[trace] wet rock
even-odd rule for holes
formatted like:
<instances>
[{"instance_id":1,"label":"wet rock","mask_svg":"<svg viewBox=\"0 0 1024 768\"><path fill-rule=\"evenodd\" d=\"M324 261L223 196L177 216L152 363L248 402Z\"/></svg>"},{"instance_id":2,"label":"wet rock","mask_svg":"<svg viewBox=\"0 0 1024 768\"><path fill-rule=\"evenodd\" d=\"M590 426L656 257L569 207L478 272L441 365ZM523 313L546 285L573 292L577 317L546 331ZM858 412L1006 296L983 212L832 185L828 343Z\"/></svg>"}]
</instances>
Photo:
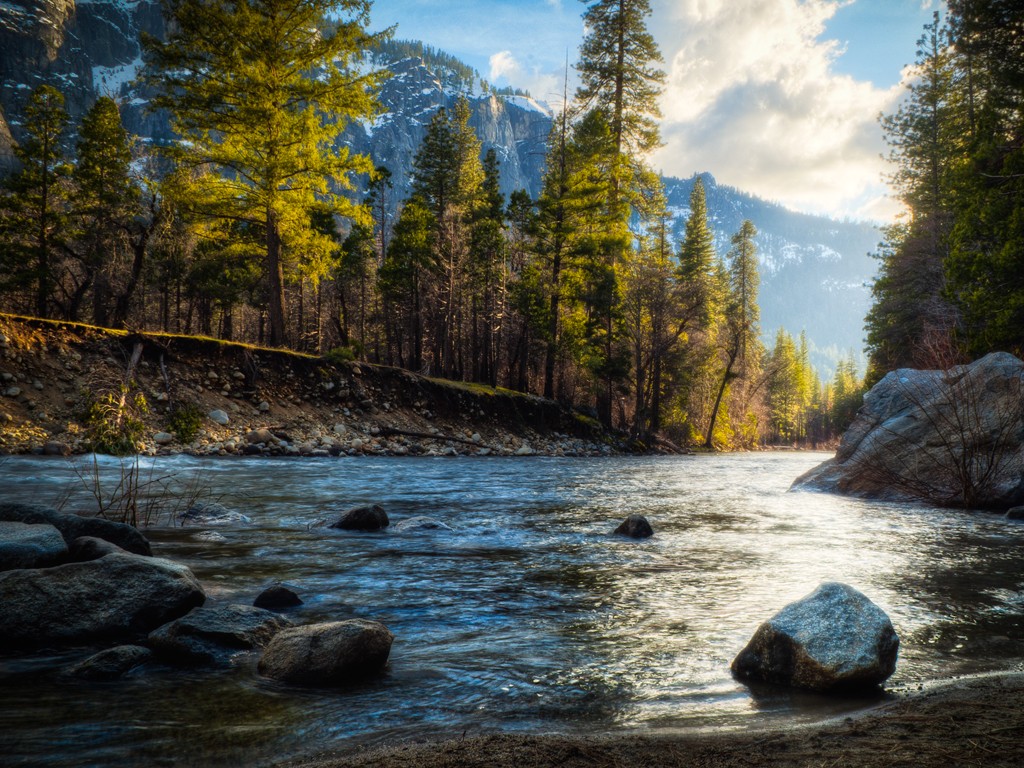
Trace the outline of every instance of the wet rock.
<instances>
[{"instance_id":1,"label":"wet rock","mask_svg":"<svg viewBox=\"0 0 1024 768\"><path fill-rule=\"evenodd\" d=\"M395 524L394 531L399 533L421 531L443 531L450 532L454 530L446 524L435 519L425 516L415 516L402 520Z\"/></svg>"},{"instance_id":2,"label":"wet rock","mask_svg":"<svg viewBox=\"0 0 1024 768\"><path fill-rule=\"evenodd\" d=\"M183 525L216 525L251 524L251 518L241 513L230 509L224 505L216 502L200 502L192 505L186 510L178 515L179 522Z\"/></svg>"},{"instance_id":3,"label":"wet rock","mask_svg":"<svg viewBox=\"0 0 1024 768\"><path fill-rule=\"evenodd\" d=\"M92 561L67 564L50 568L0 572L0 647L34 647L44 644L71 644L110 639L129 639L149 632L159 626L182 616L205 601L204 590L186 566L163 559L116 553Z\"/></svg>"},{"instance_id":4,"label":"wet rock","mask_svg":"<svg viewBox=\"0 0 1024 768\"><path fill-rule=\"evenodd\" d=\"M148 640L150 647L162 657L186 664L207 665L222 663L233 653L264 647L277 632L291 626L291 622L275 613L258 607L243 605L229 605L218 607L197 607L185 616L162 626L149 634Z\"/></svg>"},{"instance_id":5,"label":"wet rock","mask_svg":"<svg viewBox=\"0 0 1024 768\"><path fill-rule=\"evenodd\" d=\"M52 525L60 531L65 541L69 545L76 539L83 536L90 536L106 540L133 554L151 555L151 546L147 539L136 529L129 525L99 518L60 513L50 507L13 503L0 503L0 521L12 521L33 524L45 523Z\"/></svg>"},{"instance_id":6,"label":"wet rock","mask_svg":"<svg viewBox=\"0 0 1024 768\"><path fill-rule=\"evenodd\" d=\"M383 507L376 505L365 505L353 508L347 511L335 522L328 527L332 528L368 532L379 531L387 527L391 523Z\"/></svg>"},{"instance_id":7,"label":"wet rock","mask_svg":"<svg viewBox=\"0 0 1024 768\"><path fill-rule=\"evenodd\" d=\"M338 686L364 679L380 672L386 666L394 635L380 622L355 619L293 628L280 631L267 646L258 664L258 670L263 675L286 683L320 686Z\"/></svg>"},{"instance_id":8,"label":"wet rock","mask_svg":"<svg viewBox=\"0 0 1024 768\"><path fill-rule=\"evenodd\" d=\"M208 418L221 426L226 426L230 421L229 415L224 411L220 409L216 409L208 412Z\"/></svg>"},{"instance_id":9,"label":"wet rock","mask_svg":"<svg viewBox=\"0 0 1024 768\"><path fill-rule=\"evenodd\" d=\"M152 657L152 651L145 647L134 645L122 645L102 651L88 658L68 669L67 673L72 676L88 680L114 680L122 677L135 668L149 661Z\"/></svg>"},{"instance_id":10,"label":"wet rock","mask_svg":"<svg viewBox=\"0 0 1024 768\"><path fill-rule=\"evenodd\" d=\"M654 529L644 515L635 514L631 514L614 530L615 534L637 539L648 538L654 535Z\"/></svg>"},{"instance_id":11,"label":"wet rock","mask_svg":"<svg viewBox=\"0 0 1024 768\"><path fill-rule=\"evenodd\" d=\"M49 524L32 524L8 521L0 521L0 571L25 568L40 568L59 563L68 553L68 547L61 534L55 527Z\"/></svg>"},{"instance_id":12,"label":"wet rock","mask_svg":"<svg viewBox=\"0 0 1024 768\"><path fill-rule=\"evenodd\" d=\"M848 585L832 582L823 584L808 596L787 606L759 627L749 643L732 662L732 672L739 678L822 691L877 687L895 671L899 640L887 615L864 595Z\"/></svg>"},{"instance_id":13,"label":"wet rock","mask_svg":"<svg viewBox=\"0 0 1024 768\"><path fill-rule=\"evenodd\" d=\"M255 599L253 605L259 608L270 610L281 610L301 605L303 602L293 590L281 584L275 584L262 591Z\"/></svg>"},{"instance_id":14,"label":"wet rock","mask_svg":"<svg viewBox=\"0 0 1024 768\"><path fill-rule=\"evenodd\" d=\"M95 560L110 554L127 552L125 550L106 540L90 536L82 536L74 540L69 548L69 559L74 562L85 562Z\"/></svg>"},{"instance_id":15,"label":"wet rock","mask_svg":"<svg viewBox=\"0 0 1024 768\"><path fill-rule=\"evenodd\" d=\"M1010 520L1024 520L1024 506L1018 506L1010 509L1005 513L1005 517Z\"/></svg>"},{"instance_id":16,"label":"wet rock","mask_svg":"<svg viewBox=\"0 0 1024 768\"><path fill-rule=\"evenodd\" d=\"M209 543L224 543L228 541L226 537L218 532L214 531L200 531L192 536L193 540Z\"/></svg>"}]
</instances>

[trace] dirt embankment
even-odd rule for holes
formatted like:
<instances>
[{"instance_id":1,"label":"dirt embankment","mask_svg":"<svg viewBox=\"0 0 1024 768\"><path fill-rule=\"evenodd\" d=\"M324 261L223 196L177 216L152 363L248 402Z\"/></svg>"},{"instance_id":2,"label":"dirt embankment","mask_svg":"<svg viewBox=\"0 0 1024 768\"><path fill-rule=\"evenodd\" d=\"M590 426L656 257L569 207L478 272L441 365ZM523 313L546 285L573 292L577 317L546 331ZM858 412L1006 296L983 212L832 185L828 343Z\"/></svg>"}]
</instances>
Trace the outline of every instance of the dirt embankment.
<instances>
[{"instance_id":1,"label":"dirt embankment","mask_svg":"<svg viewBox=\"0 0 1024 768\"><path fill-rule=\"evenodd\" d=\"M819 725L737 733L683 733L613 737L583 737L503 735L394 746L334 755L319 755L288 763L289 768L524 768L734 768L755 766L769 768L928 768L1024 766L1024 673L963 679L934 686L858 716Z\"/></svg>"},{"instance_id":2,"label":"dirt embankment","mask_svg":"<svg viewBox=\"0 0 1024 768\"><path fill-rule=\"evenodd\" d=\"M143 453L338 455L343 454L416 455L592 455L624 451L628 447L590 418L545 399L488 386L438 380L390 367L331 361L319 357L197 337L112 331L84 325L0 315L0 452L81 453L92 447L85 417L90 402L121 396L121 386L130 379L129 404L141 393L146 405L131 412L143 423L137 447ZM186 408L193 416L193 436L171 417Z\"/></svg>"}]
</instances>

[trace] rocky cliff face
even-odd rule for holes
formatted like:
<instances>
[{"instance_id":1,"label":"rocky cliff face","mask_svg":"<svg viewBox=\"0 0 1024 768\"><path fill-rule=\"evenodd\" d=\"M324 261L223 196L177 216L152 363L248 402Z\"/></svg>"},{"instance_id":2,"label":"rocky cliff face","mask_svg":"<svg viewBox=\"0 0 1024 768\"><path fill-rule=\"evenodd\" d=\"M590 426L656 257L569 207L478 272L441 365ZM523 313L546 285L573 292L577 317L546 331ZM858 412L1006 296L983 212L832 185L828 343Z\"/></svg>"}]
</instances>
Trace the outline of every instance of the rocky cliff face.
<instances>
[{"instance_id":1,"label":"rocky cliff face","mask_svg":"<svg viewBox=\"0 0 1024 768\"><path fill-rule=\"evenodd\" d=\"M345 133L342 139L356 151L370 155L376 165L383 165L391 171L395 200L402 200L409 195L412 163L432 117L442 106L450 111L461 96L467 99L471 109L470 122L482 143L482 151L495 150L501 165L501 189L506 195L523 188L534 198L539 195L544 162L545 144L553 116L546 106L528 97L517 96L505 97L487 93L474 93L441 67L430 67L422 58L410 57L395 61L378 57L376 65L393 73L381 88L380 101L384 111L374 122L354 124Z\"/></svg>"}]
</instances>

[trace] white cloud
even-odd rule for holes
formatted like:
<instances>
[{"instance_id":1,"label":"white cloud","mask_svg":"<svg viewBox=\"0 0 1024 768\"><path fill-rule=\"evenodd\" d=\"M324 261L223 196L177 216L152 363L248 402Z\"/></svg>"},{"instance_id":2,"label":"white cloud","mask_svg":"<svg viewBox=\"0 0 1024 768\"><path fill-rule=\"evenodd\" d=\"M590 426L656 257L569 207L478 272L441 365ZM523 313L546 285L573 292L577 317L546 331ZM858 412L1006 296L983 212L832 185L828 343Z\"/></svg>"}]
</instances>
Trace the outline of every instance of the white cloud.
<instances>
[{"instance_id":1,"label":"white cloud","mask_svg":"<svg viewBox=\"0 0 1024 768\"><path fill-rule=\"evenodd\" d=\"M528 91L531 95L556 107L561 103L562 83L558 75L543 71L541 66L526 66L513 56L512 51L504 50L491 55L489 59L489 68L488 81L499 86L505 84Z\"/></svg>"},{"instance_id":2,"label":"white cloud","mask_svg":"<svg viewBox=\"0 0 1024 768\"><path fill-rule=\"evenodd\" d=\"M683 176L707 169L723 182L801 210L888 219L899 209L894 201L885 201L883 141L876 119L879 112L891 110L902 92L899 88L883 89L835 72L832 64L842 52L840 44L823 36L826 24L842 5L837 0L656 0L652 28L665 56L668 81L663 103L662 133L666 146L657 153L653 163L667 174ZM672 37L658 36L658 30L667 30Z\"/></svg>"}]
</instances>

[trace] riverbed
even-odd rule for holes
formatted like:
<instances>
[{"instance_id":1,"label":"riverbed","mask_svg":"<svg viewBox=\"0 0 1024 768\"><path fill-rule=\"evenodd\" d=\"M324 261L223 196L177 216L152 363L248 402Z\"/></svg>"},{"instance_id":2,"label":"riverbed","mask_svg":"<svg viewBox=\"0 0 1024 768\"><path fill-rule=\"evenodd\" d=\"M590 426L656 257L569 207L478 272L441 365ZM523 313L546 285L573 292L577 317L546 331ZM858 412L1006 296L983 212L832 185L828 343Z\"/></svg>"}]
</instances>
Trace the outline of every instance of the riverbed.
<instances>
[{"instance_id":1,"label":"riverbed","mask_svg":"<svg viewBox=\"0 0 1024 768\"><path fill-rule=\"evenodd\" d=\"M804 452L689 457L527 458L158 459L140 472L248 515L250 523L182 527L164 510L147 530L156 554L189 564L213 601L250 603L265 585L284 580L306 601L287 615L298 623L357 617L384 621L396 636L388 672L380 679L341 691L295 689L260 679L250 657L221 672L149 667L115 683L69 683L53 670L86 656L86 649L48 653L31 659L0 657L0 744L6 765L260 765L301 753L462 733L641 733L689 727L734 729L821 719L876 703L750 688L731 680L728 665L762 620L827 580L843 580L864 592L888 613L901 638L900 660L890 690L957 675L1024 667L1024 524L994 516L787 491L792 480L828 456ZM13 456L0 465L0 484L7 499L81 507L89 500L91 460L81 458L77 473L67 460ZM351 505L381 503L393 521L426 514L453 529L358 535L314 526ZM654 538L634 542L609 533L629 513L645 514L656 529ZM102 486L110 488L122 474L117 460L102 457L97 463ZM224 540L203 540L213 530Z\"/></svg>"}]
</instances>

